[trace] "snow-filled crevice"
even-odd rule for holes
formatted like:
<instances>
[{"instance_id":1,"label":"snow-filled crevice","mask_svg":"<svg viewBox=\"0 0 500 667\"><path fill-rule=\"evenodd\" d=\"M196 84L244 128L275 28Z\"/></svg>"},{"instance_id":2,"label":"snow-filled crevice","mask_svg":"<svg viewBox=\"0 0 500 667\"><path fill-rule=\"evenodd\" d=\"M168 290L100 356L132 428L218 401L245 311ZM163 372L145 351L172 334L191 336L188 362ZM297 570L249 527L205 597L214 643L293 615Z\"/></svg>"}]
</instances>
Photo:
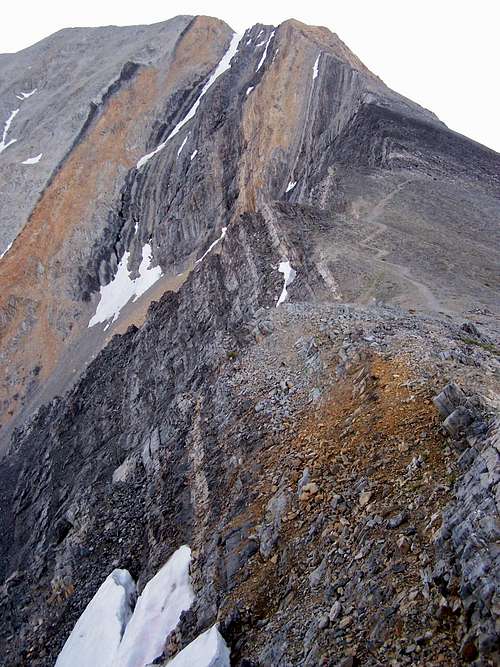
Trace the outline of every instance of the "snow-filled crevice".
<instances>
[{"instance_id":1,"label":"snow-filled crevice","mask_svg":"<svg viewBox=\"0 0 500 667\"><path fill-rule=\"evenodd\" d=\"M313 66L313 81L317 78L319 71L319 65L320 53L317 57L315 62Z\"/></svg>"},{"instance_id":2,"label":"snow-filled crevice","mask_svg":"<svg viewBox=\"0 0 500 667\"><path fill-rule=\"evenodd\" d=\"M21 92L18 94L16 94L16 97L20 100L22 101L29 98L30 97L35 93L37 92L37 88L36 88L31 91L27 93L25 92Z\"/></svg>"},{"instance_id":3,"label":"snow-filled crevice","mask_svg":"<svg viewBox=\"0 0 500 667\"><path fill-rule=\"evenodd\" d=\"M5 249L0 255L0 259L1 259L5 256L12 246L13 242L12 240Z\"/></svg>"},{"instance_id":4,"label":"snow-filled crevice","mask_svg":"<svg viewBox=\"0 0 500 667\"><path fill-rule=\"evenodd\" d=\"M150 244L146 243L142 249L142 260L139 267L139 277L132 281L128 268L128 263L130 252L125 252L118 265L117 272L112 281L100 288L100 299L94 315L89 322L88 327L111 320L113 323L118 317L121 310L131 299L136 300L164 275L160 267L151 267L152 257L152 249Z\"/></svg>"},{"instance_id":5,"label":"snow-filled crevice","mask_svg":"<svg viewBox=\"0 0 500 667\"><path fill-rule=\"evenodd\" d=\"M190 157L191 162L193 160L194 160L198 152L198 151L196 148L192 153Z\"/></svg>"},{"instance_id":6,"label":"snow-filled crevice","mask_svg":"<svg viewBox=\"0 0 500 667\"><path fill-rule=\"evenodd\" d=\"M189 132L184 139L182 143L177 152L177 158L180 155L183 149L187 142L189 136Z\"/></svg>"},{"instance_id":7,"label":"snow-filled crevice","mask_svg":"<svg viewBox=\"0 0 500 667\"><path fill-rule=\"evenodd\" d=\"M297 181L290 181L288 184L288 185L285 192L287 193L293 189L294 189L297 184Z\"/></svg>"},{"instance_id":8,"label":"snow-filled crevice","mask_svg":"<svg viewBox=\"0 0 500 667\"><path fill-rule=\"evenodd\" d=\"M19 111L21 109L17 108L11 112L5 123L2 136L2 140L0 142L0 154L9 146L17 141L17 139L12 139L9 141L7 141L7 135L9 131L11 123Z\"/></svg>"},{"instance_id":9,"label":"snow-filled crevice","mask_svg":"<svg viewBox=\"0 0 500 667\"><path fill-rule=\"evenodd\" d=\"M283 273L284 279L284 283L282 291L280 296L277 302L276 306L278 306L284 302L288 298L287 288L293 281L296 276L296 271L292 268L289 260L285 260L280 263L278 267L278 272Z\"/></svg>"},{"instance_id":10,"label":"snow-filled crevice","mask_svg":"<svg viewBox=\"0 0 500 667\"><path fill-rule=\"evenodd\" d=\"M256 72L258 72L264 63L267 57L267 54L270 43L275 34L275 30L273 30L270 35L266 43L264 51L260 61L257 67Z\"/></svg>"},{"instance_id":11,"label":"snow-filled crevice","mask_svg":"<svg viewBox=\"0 0 500 667\"><path fill-rule=\"evenodd\" d=\"M41 153L35 157L29 158L23 161L21 164L25 165L29 165L36 164L39 162L43 155L43 153Z\"/></svg>"},{"instance_id":12,"label":"snow-filled crevice","mask_svg":"<svg viewBox=\"0 0 500 667\"><path fill-rule=\"evenodd\" d=\"M195 263L196 264L200 263L212 250L215 246L223 240L225 236L227 231L227 227L222 227L221 234L209 247L206 251Z\"/></svg>"},{"instance_id":13,"label":"snow-filled crevice","mask_svg":"<svg viewBox=\"0 0 500 667\"><path fill-rule=\"evenodd\" d=\"M194 117L200 105L202 99L211 87L220 76L231 67L231 60L237 54L239 42L244 35L235 33L226 52L210 77L204 86L196 101L184 117L174 128L165 140L161 143L151 152L140 158L137 164L137 169L139 169L166 146L170 139L178 133L186 123Z\"/></svg>"}]
</instances>

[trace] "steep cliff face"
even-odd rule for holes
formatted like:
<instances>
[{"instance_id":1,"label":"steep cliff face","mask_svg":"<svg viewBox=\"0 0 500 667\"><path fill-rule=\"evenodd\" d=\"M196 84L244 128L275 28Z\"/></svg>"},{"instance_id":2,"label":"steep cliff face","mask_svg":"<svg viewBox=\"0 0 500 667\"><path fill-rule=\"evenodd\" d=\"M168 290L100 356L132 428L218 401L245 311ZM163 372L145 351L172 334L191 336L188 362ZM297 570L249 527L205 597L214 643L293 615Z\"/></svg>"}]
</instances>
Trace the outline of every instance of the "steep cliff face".
<instances>
[{"instance_id":1,"label":"steep cliff face","mask_svg":"<svg viewBox=\"0 0 500 667\"><path fill-rule=\"evenodd\" d=\"M500 156L448 130L433 114L388 89L328 30L288 21L277 27L257 25L238 36L217 19L182 17L142 28L65 31L5 60L5 92L36 88L21 104L34 106L24 125L30 142L48 137L36 118L63 115L56 149L25 169L41 169L30 182L16 162L31 145L19 140L0 153L0 167L17 176L5 209L13 245L0 260L4 426L1 435L7 454L0 467L2 503L2 648L7 664L52 665L82 610L114 568L127 568L141 588L181 544L190 544L194 601L171 635L159 639L164 662L217 622L236 664L380 664L457 664L462 660L495 661L498 574L494 543L498 535L498 445L493 417L497 404L494 288L500 196ZM463 386L439 412L430 401L451 379ZM19 72L39 61L28 82ZM10 215L20 197L25 207Z\"/></svg>"}]
</instances>

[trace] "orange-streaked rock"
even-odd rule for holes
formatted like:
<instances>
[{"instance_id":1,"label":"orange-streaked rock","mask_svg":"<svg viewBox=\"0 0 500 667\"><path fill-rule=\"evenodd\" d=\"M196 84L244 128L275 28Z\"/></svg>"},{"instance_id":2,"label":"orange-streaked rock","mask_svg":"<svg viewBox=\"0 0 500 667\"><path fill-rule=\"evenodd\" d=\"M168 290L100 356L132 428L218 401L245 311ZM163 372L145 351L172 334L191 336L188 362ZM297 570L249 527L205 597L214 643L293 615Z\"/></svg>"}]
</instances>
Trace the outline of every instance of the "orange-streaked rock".
<instances>
[{"instance_id":1,"label":"orange-streaked rock","mask_svg":"<svg viewBox=\"0 0 500 667\"><path fill-rule=\"evenodd\" d=\"M124 84L109 98L81 141L75 146L41 197L25 226L0 264L0 339L6 372L0 387L0 396L7 418L18 409L11 399L14 394L23 395L33 369L37 367L38 380L43 381L49 376L66 344L76 339L87 324L90 313L89 306L75 300L72 289L77 272L84 262L88 249L99 235L107 213L117 199L126 174L147 150L144 141L148 137L154 117L163 108L165 99L177 88L189 84L195 76L206 75L220 59L231 33L230 28L222 21L206 17L197 17L181 37L171 58L167 58L157 67L141 67L132 79Z\"/></svg>"}]
</instances>

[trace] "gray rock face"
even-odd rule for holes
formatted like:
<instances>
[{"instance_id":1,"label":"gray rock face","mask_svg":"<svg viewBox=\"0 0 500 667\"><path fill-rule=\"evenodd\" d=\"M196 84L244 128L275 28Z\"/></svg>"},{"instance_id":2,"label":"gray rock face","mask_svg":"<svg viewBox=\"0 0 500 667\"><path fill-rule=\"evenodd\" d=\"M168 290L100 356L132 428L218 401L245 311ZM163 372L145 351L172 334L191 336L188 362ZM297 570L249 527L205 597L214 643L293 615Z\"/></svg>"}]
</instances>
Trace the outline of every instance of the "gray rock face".
<instances>
[{"instance_id":1,"label":"gray rock face","mask_svg":"<svg viewBox=\"0 0 500 667\"><path fill-rule=\"evenodd\" d=\"M193 17L180 16L168 21L151 26L92 28L74 28L63 30L16 54L0 54L0 129L14 109L19 109L9 128L8 138L17 140L0 154L0 189L2 193L2 205L0 213L0 253L5 250L24 225L40 195L64 160L92 122L98 109L120 84L120 80L130 78L142 64L154 64L170 55L178 38ZM23 165L22 162L42 153L42 158L34 165ZM18 99L31 91L36 91L24 99Z\"/></svg>"},{"instance_id":2,"label":"gray rock face","mask_svg":"<svg viewBox=\"0 0 500 667\"><path fill-rule=\"evenodd\" d=\"M467 638L467 650L477 654L485 651L498 659L500 640L498 625L499 614L498 603L498 593L500 589L500 569L498 565L498 541L500 537L500 437L498 420L493 420L483 436L468 436L470 447L461 457L462 466L465 473L456 486L456 500L444 511L442 527L436 538L437 552L445 558L446 572L450 572L459 578L460 594L464 600L469 630ZM444 587L452 587L447 582Z\"/></svg>"},{"instance_id":3,"label":"gray rock face","mask_svg":"<svg viewBox=\"0 0 500 667\"><path fill-rule=\"evenodd\" d=\"M279 538L279 532L281 527L283 514L288 504L287 494L282 492L273 497L269 502L266 510L265 519L265 523L261 530L260 539L260 553L264 561L268 559Z\"/></svg>"},{"instance_id":4,"label":"gray rock face","mask_svg":"<svg viewBox=\"0 0 500 667\"><path fill-rule=\"evenodd\" d=\"M462 390L454 383L449 383L443 390L442 392L433 399L433 402L443 419L445 419L460 406L464 405L466 401L466 397Z\"/></svg>"},{"instance_id":5,"label":"gray rock face","mask_svg":"<svg viewBox=\"0 0 500 667\"><path fill-rule=\"evenodd\" d=\"M244 34L227 70L208 87L231 40L231 30L218 20L180 18L148 28L65 31L15 56L4 56L7 95L37 84L22 74L33 58L40 58L40 91L23 100L11 128L48 137L51 123L64 110L56 146L37 182L14 176L16 196L29 202L16 219L17 230L42 188L42 196L23 232L28 251L18 241L0 263L0 278L6 286L1 308L5 410L13 412L14 394L29 386L16 418L2 434L9 453L0 464L0 616L0 650L6 665L51 666L75 621L99 585L115 567L127 568L141 586L181 543L192 546L195 602L165 643L165 662L218 622L234 665L401 664L457 664L471 656L493 665L498 617L498 446L492 414L498 394L494 297L490 284L499 254L490 237L499 217L499 155L449 131L434 115L388 89L331 32L288 21L278 27L256 25ZM129 252L128 271L136 279L146 243L164 276L142 301L142 320L132 300L109 329L86 329L103 287L116 277L119 263ZM75 188L75 200L65 199L73 164L85 166L98 186L72 233L57 235L57 218L78 207L90 190ZM37 260L32 247L50 217L58 246ZM33 255L38 282L14 283L24 252ZM276 307L284 283L278 264L288 261L296 274L285 302ZM110 149L120 145L111 173L99 147L111 137ZM0 159L20 160L21 140L2 151ZM78 115L91 100L98 106L95 115ZM144 93L155 90L155 98L143 113ZM45 65L54 52L54 75Z\"/></svg>"}]
</instances>

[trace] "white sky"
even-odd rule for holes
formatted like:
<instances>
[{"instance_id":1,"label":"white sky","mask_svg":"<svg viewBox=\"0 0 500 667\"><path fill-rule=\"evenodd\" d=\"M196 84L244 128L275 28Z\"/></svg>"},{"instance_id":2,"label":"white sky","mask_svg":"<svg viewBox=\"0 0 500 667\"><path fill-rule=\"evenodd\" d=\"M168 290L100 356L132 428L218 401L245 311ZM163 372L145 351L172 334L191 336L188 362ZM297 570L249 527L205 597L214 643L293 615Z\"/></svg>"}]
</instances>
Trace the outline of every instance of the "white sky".
<instances>
[{"instance_id":1,"label":"white sky","mask_svg":"<svg viewBox=\"0 0 500 667\"><path fill-rule=\"evenodd\" d=\"M4 3L0 25L0 52L15 52L64 27L99 25L129 25L161 21L179 14L206 14L219 17L239 31L257 22L276 25L287 18L296 18L306 23L326 26L339 35L361 60L389 86L435 112L448 126L500 152L500 90L499 79L500 51L500 0L311 0L276 2L259 0L239 1L212 0L208 2L143 0L25 0Z\"/></svg>"}]
</instances>

